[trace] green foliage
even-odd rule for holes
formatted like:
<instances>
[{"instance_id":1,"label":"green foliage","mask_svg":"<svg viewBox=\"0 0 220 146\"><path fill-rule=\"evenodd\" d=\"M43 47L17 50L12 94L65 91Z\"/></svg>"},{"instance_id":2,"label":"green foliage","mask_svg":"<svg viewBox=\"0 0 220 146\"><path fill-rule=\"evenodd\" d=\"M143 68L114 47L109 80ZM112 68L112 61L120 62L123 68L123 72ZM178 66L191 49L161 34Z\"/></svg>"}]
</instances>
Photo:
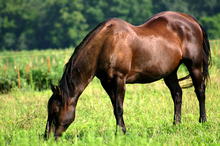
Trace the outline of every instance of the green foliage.
<instances>
[{"instance_id":1,"label":"green foliage","mask_svg":"<svg viewBox=\"0 0 220 146\"><path fill-rule=\"evenodd\" d=\"M53 47L57 48L62 47L66 47L71 45L76 46L86 34L85 29L88 27L85 19L81 12L84 8L83 3L82 5L81 0L65 0L61 1L57 0L51 1L48 0L44 3L46 3L42 9L46 9L45 15L38 18L40 18L44 25L42 25L38 26L41 31L39 35L40 36L44 36L44 39L41 39L43 43L47 42L49 46L40 46L37 48L44 48ZM50 43L54 45L50 46L49 45Z\"/></svg>"},{"instance_id":2,"label":"green foliage","mask_svg":"<svg viewBox=\"0 0 220 146\"><path fill-rule=\"evenodd\" d=\"M43 55L41 51L35 51L37 50L29 51L25 51L17 52L17 53L13 51L9 52L6 51L1 53L2 58L0 58L0 69L2 70L0 73L0 92L5 93L6 93L12 89L18 87L18 67L19 69L20 81L20 85L22 90L27 90L31 89L36 90L44 90L49 88L50 84L55 84L57 85L62 75L65 63L72 53L74 49L67 49L63 50L51 50L43 51ZM48 59L50 59L49 62L50 71L49 72L48 63Z\"/></svg>"},{"instance_id":3,"label":"green foliage","mask_svg":"<svg viewBox=\"0 0 220 146\"><path fill-rule=\"evenodd\" d=\"M211 17L202 17L200 20L203 26L204 24L205 28L207 31L210 37L210 39L220 38L220 32L219 34L220 30L220 13L218 13L218 14Z\"/></svg>"},{"instance_id":4,"label":"green foliage","mask_svg":"<svg viewBox=\"0 0 220 146\"><path fill-rule=\"evenodd\" d=\"M27 39L32 39L30 33L33 32L33 25L34 21L37 17L38 12L35 8L32 0L22 0L18 1L14 0L10 0L6 1L2 0L0 2L1 11L0 16L0 26L1 30L0 41L0 46L4 46L6 49L10 49L21 50L28 49L28 45L33 40L29 40Z\"/></svg>"},{"instance_id":5,"label":"green foliage","mask_svg":"<svg viewBox=\"0 0 220 146\"><path fill-rule=\"evenodd\" d=\"M30 50L38 48L40 49L55 48L64 48L72 46L76 47L86 35L90 31L97 25L103 21L113 17L119 17L129 22L134 25L138 25L142 24L150 17L154 14L164 11L170 10L173 11L178 11L193 15L199 20L203 21L206 29L209 33L210 38L215 39L219 39L218 30L218 26L217 22L212 22L217 16L220 11L220 1L214 0L204 1L206 0L184 0L153 0L112 0L110 1L102 0L38 0L0 0L0 50Z\"/></svg>"},{"instance_id":6,"label":"green foliage","mask_svg":"<svg viewBox=\"0 0 220 146\"><path fill-rule=\"evenodd\" d=\"M138 25L143 24L151 15L152 17L152 5L151 0L135 0L137 1L129 0L123 0L125 1L119 0L106 1L104 0L94 0L92 1L86 1L84 2L85 8L83 11L83 15L84 14L86 19L89 26L88 30L91 30L97 25L101 22L108 19L113 17L117 17L125 20L129 22L134 25Z\"/></svg>"}]
</instances>

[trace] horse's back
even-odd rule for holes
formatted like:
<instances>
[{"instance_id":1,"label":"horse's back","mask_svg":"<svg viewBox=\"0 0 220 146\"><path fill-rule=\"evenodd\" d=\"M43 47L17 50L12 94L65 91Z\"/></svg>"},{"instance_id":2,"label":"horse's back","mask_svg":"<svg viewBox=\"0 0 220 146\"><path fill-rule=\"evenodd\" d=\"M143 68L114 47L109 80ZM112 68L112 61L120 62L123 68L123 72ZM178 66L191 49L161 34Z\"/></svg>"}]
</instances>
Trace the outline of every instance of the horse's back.
<instances>
[{"instance_id":1,"label":"horse's back","mask_svg":"<svg viewBox=\"0 0 220 146\"><path fill-rule=\"evenodd\" d=\"M116 18L110 19L105 23L106 27L107 41L105 41L105 50L103 56L104 63L109 67L108 74L110 71L112 77L115 72L122 74L126 77L126 83L143 83L152 82L158 80L167 76L178 68L179 65L184 58L190 58L190 49L198 49L198 45L196 46L196 42L202 46L202 35L199 26L194 19L189 16L185 14L174 12L162 12L152 17L142 25L138 26L134 26L123 20ZM198 52L202 52L202 49Z\"/></svg>"}]
</instances>

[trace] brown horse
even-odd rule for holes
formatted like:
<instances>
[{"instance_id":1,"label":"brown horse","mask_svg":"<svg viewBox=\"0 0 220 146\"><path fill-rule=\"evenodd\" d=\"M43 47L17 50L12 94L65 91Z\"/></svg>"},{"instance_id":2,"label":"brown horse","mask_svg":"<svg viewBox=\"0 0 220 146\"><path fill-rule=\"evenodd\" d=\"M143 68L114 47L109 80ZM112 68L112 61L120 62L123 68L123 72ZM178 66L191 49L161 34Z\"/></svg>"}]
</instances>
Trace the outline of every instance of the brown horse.
<instances>
[{"instance_id":1,"label":"brown horse","mask_svg":"<svg viewBox=\"0 0 220 146\"><path fill-rule=\"evenodd\" d=\"M182 90L179 84L177 73L178 67L183 63L187 68L192 79L196 94L199 102L200 110L200 115L199 122L206 122L205 99L205 82L209 77L208 69L211 59L211 55L208 37L206 32L196 19L191 16L182 13L174 12L162 12L150 18L142 25L138 26L134 26L123 20L117 18L113 18L103 22L89 33L75 50L65 67L65 70L58 86L52 86L53 94L49 100L48 105L48 116L45 134L45 137L48 138L50 132L54 132L54 137L60 137L62 134L74 120L77 101L80 95L95 76L100 79L101 83L111 100L114 110L117 126L121 127L122 130L125 134L126 130L123 118L123 104L125 92L125 83L150 83L163 78L171 93L174 104L174 123L181 123Z\"/></svg>"}]
</instances>

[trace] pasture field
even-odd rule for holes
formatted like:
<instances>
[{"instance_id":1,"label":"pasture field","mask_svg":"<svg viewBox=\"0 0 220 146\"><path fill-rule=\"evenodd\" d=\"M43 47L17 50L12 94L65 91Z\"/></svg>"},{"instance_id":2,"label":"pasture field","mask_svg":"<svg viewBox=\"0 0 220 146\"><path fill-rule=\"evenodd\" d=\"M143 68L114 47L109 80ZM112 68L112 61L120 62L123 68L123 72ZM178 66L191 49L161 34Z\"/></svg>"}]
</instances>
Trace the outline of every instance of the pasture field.
<instances>
[{"instance_id":1,"label":"pasture field","mask_svg":"<svg viewBox=\"0 0 220 146\"><path fill-rule=\"evenodd\" d=\"M109 98L96 77L92 81L80 97L76 109L76 116L75 120L59 140L55 141L52 136L47 142L43 137L46 125L47 115L47 103L52 93L49 89L39 91L32 87L26 86L19 89L16 83L8 94L0 94L0 146L9 145L15 146L18 145L40 145L44 146L59 145L96 145L133 145L182 145L220 145L220 114L219 110L220 102L220 55L218 49L216 52L212 43L213 64L210 73L211 80L206 89L206 102L207 122L202 124L198 122L199 118L199 103L194 92L194 88L183 89L182 118L182 123L174 126L173 121L174 105L169 91L162 80L149 84L141 84L127 85L124 104L124 118L127 131L125 135L119 132L115 136L116 125L116 121L113 113L113 109ZM183 66L178 71L179 78L188 74ZM54 63L64 66L64 62L65 57L56 57L64 60L63 61ZM62 69L56 77L60 78L62 74ZM187 81L180 84L183 85L190 81ZM42 69L48 70L47 66ZM2 63L2 68L5 68ZM220 47L218 44L216 48ZM51 72L53 73L53 68Z\"/></svg>"},{"instance_id":2,"label":"pasture field","mask_svg":"<svg viewBox=\"0 0 220 146\"><path fill-rule=\"evenodd\" d=\"M173 102L167 87L164 84L162 80L151 84L136 85L127 85L127 90L124 105L124 118L127 128L126 136L119 132L115 137L115 120L110 100L97 79L94 79L85 90L79 99L76 111L76 119L60 139L56 142L52 137L48 141L44 141L43 136L46 124L47 116L47 102L52 92L48 89L40 92L32 91L22 91L17 88L13 89L10 93L0 95L0 145L60 145L135 145L220 145L220 116L219 112L220 94L220 75L219 70L214 66L211 70L211 78L212 80L207 89L206 96L206 106L208 122L201 124L198 122L199 114L199 108L197 99L192 88L183 90L182 121L180 125L173 126Z\"/></svg>"}]
</instances>

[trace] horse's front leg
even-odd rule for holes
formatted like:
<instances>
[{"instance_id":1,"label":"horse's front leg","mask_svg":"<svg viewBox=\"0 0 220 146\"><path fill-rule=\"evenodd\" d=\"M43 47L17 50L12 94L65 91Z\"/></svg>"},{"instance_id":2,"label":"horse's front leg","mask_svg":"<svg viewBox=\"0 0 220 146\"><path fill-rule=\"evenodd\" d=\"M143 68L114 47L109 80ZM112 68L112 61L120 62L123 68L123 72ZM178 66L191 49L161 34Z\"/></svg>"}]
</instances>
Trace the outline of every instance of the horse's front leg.
<instances>
[{"instance_id":1,"label":"horse's front leg","mask_svg":"<svg viewBox=\"0 0 220 146\"><path fill-rule=\"evenodd\" d=\"M122 79L118 77L115 77L110 83L101 81L103 87L106 91L108 94L110 98L114 109L114 113L116 120L116 133L117 131L118 125L121 128L124 133L126 133L126 129L123 118L123 106L125 91L125 79Z\"/></svg>"}]
</instances>

